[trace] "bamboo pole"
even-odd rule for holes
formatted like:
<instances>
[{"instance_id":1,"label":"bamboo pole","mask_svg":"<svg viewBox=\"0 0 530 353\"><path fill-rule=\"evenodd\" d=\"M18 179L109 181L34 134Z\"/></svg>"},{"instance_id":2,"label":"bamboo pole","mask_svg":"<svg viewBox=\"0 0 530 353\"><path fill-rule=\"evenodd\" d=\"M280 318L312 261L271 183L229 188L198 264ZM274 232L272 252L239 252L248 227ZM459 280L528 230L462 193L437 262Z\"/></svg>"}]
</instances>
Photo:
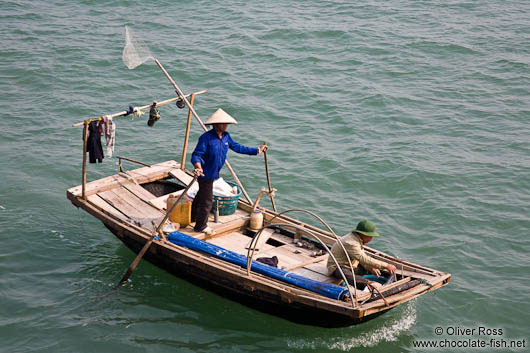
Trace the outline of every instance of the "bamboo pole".
<instances>
[{"instance_id":1,"label":"bamboo pole","mask_svg":"<svg viewBox=\"0 0 530 353\"><path fill-rule=\"evenodd\" d=\"M185 171L185 165L187 149L189 140L189 136L191 124L192 111L190 109L188 113L186 132L182 155L181 164L181 169ZM190 99L190 105L193 106L195 93L192 93Z\"/></svg>"},{"instance_id":2,"label":"bamboo pole","mask_svg":"<svg viewBox=\"0 0 530 353\"><path fill-rule=\"evenodd\" d=\"M85 201L87 199L86 194L86 166L87 168L86 161L87 146L88 134L88 124L89 124L87 120L84 121L83 142L83 155L82 176L82 197Z\"/></svg>"},{"instance_id":3,"label":"bamboo pole","mask_svg":"<svg viewBox=\"0 0 530 353\"><path fill-rule=\"evenodd\" d=\"M273 208L274 212L277 212L276 204L275 204L273 188L271 187L271 183L270 178L268 165L267 154L266 149L264 152L263 150L264 156L265 167L267 180L269 190L269 194ZM266 141L265 143L264 141L264 145L267 145Z\"/></svg>"},{"instance_id":4,"label":"bamboo pole","mask_svg":"<svg viewBox=\"0 0 530 353\"><path fill-rule=\"evenodd\" d=\"M160 106L166 105L180 99L180 95L179 97L176 97L165 100L157 103L157 107ZM119 116L123 116L127 114L127 111L121 111L123 112L116 113L108 116L111 118L117 117ZM201 91L200 91L185 95L185 97L191 96L192 94L194 95L198 95L202 94L207 93L207 90L203 90ZM137 108L141 110L149 109L152 104L153 103L146 105L138 107ZM97 118L89 119L88 122L103 120L101 119L103 118L99 117ZM71 126L75 127L83 125L84 121L82 122L76 123Z\"/></svg>"},{"instance_id":5,"label":"bamboo pole","mask_svg":"<svg viewBox=\"0 0 530 353\"><path fill-rule=\"evenodd\" d=\"M159 67L170 82L172 84L176 91L186 104L192 113L203 129L204 131L208 131L208 130L194 109L191 105L175 82L168 73L163 66L158 60L159 59L154 58L155 62ZM250 204L252 204L252 201L249 196L236 174L232 168L228 161L225 161L226 165L231 174L238 185L241 189L245 197Z\"/></svg>"}]
</instances>

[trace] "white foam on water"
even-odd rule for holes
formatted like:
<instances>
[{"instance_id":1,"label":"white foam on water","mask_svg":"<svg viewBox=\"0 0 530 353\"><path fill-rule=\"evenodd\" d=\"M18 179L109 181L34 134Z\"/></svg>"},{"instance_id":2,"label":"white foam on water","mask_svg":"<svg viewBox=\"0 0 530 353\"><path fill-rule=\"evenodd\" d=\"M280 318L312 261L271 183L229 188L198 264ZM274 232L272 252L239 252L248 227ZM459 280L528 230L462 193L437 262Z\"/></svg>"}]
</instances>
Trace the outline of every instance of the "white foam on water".
<instances>
[{"instance_id":1,"label":"white foam on water","mask_svg":"<svg viewBox=\"0 0 530 353\"><path fill-rule=\"evenodd\" d=\"M416 321L416 306L415 301L410 301L406 306L403 312L399 318L385 322L380 326L374 328L367 332L358 329L358 327L352 327L352 332L356 332L354 337L345 337L342 335L339 337L316 337L310 340L302 339L289 339L287 344L290 348L303 349L331 349L345 351L349 351L354 348L363 347L373 347L382 342L390 342L397 341L399 337L402 333L407 331L413 326ZM349 331L342 331L343 334Z\"/></svg>"}]
</instances>

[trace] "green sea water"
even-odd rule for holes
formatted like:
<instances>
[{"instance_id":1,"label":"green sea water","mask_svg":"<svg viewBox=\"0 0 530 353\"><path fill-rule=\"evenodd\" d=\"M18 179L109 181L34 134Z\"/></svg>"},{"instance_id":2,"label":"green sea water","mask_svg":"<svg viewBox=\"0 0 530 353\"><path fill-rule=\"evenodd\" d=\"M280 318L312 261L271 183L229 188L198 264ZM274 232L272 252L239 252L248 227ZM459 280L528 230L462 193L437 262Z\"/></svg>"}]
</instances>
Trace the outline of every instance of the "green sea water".
<instances>
[{"instance_id":1,"label":"green sea water","mask_svg":"<svg viewBox=\"0 0 530 353\"><path fill-rule=\"evenodd\" d=\"M0 219L0 352L371 352L424 352L415 346L420 340L525 340L526 348L437 348L428 351L501 351L528 352L530 243L530 3L526 1L263 1L23 1L19 0L0 3ZM306 208L322 216L338 234L346 234L362 218L372 219L381 235L371 246L410 261L453 274L451 284L408 303L366 324L340 329L325 329L300 325L256 311L176 278L143 261L127 285L114 295L107 295L135 256L98 221L66 200L65 189L81 184L82 132L72 123L175 96L172 87L152 60L130 71L121 63L125 25L132 26L185 92L207 89L208 93L196 98L195 105L203 120L221 107L240 121L228 129L238 142L252 146L268 141L271 179L279 209ZM172 105L161 108L162 119L151 129L144 118L117 118L116 154L149 163L181 158L186 112ZM266 184L263 159L231 154L228 158L253 199ZM103 164L89 165L88 177L90 181L117 172L117 159L105 158ZM478 328L502 329L502 335L478 334ZM194 122L190 143L193 147L201 130ZM475 329L474 334L455 334L455 327Z\"/></svg>"}]
</instances>

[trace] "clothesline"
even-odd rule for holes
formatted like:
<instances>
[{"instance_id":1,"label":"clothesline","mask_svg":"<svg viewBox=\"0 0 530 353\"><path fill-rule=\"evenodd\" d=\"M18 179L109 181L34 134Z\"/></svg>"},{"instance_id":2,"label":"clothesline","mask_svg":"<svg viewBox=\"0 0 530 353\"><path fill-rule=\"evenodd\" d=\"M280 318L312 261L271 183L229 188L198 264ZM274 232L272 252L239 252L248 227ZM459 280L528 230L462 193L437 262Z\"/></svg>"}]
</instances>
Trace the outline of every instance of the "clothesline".
<instances>
[{"instance_id":1,"label":"clothesline","mask_svg":"<svg viewBox=\"0 0 530 353\"><path fill-rule=\"evenodd\" d=\"M94 121L100 121L104 118L101 116L96 118L85 120L78 123L73 124L72 127L83 126L86 122L87 124ZM181 98L179 96L174 98L168 99L157 103L156 107L166 105L175 101ZM106 116L110 119L121 116L127 116L132 112L126 110L121 112ZM133 111L139 111L147 109L151 107L152 103L151 104L133 108ZM198 95L203 94L207 92L207 90L204 90L193 93L194 95ZM184 96L187 97L191 96L191 93Z\"/></svg>"}]
</instances>

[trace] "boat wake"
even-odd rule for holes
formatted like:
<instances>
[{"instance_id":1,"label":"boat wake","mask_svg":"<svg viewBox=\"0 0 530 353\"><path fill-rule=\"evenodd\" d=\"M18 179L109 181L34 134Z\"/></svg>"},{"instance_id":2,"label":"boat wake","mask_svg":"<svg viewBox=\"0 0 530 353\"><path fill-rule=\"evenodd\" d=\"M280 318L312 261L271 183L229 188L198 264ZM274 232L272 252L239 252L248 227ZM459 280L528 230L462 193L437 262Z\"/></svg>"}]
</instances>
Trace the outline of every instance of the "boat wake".
<instances>
[{"instance_id":1,"label":"boat wake","mask_svg":"<svg viewBox=\"0 0 530 353\"><path fill-rule=\"evenodd\" d=\"M416 321L416 305L414 300L406 305L402 312L397 319L386 321L381 325L367 330L359 330L359 326L355 327L351 327L346 330L341 332L340 336L336 337L315 337L309 340L305 339L289 339L287 343L290 348L301 349L312 349L319 350L328 349L345 351L349 351L354 348L363 347L373 347L383 342L390 342L397 341L400 335L410 329ZM354 332L354 336L345 336L350 332Z\"/></svg>"}]
</instances>

